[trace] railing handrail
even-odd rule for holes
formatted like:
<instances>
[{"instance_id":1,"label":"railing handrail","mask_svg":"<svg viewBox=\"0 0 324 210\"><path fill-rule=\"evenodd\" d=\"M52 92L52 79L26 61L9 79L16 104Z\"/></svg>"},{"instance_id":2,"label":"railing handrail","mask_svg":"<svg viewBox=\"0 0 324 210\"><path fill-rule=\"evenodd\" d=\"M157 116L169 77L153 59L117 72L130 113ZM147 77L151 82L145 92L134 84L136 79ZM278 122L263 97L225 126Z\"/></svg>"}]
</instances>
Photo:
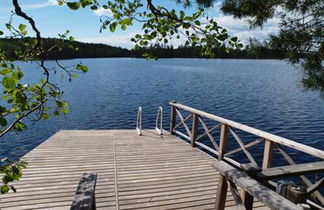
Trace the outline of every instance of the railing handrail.
<instances>
[{"instance_id":1,"label":"railing handrail","mask_svg":"<svg viewBox=\"0 0 324 210\"><path fill-rule=\"evenodd\" d=\"M198 146L217 156L218 160L223 160L241 170L246 171L257 171L261 170L266 172L268 168L271 168L274 151L278 151L290 166L281 166L276 172L278 177L278 172L284 170L287 176L298 176L305 185L310 189L317 188L314 191L315 198L324 206L324 198L319 190L320 185L318 183L312 184L311 180L304 176L305 172L310 172L315 173L318 171L324 172L324 167L323 163L320 163L319 169L314 168L314 163L308 163L306 164L309 170L296 171L296 163L290 155L285 150L284 146L288 147L293 149L319 158L324 159L324 151L312 147L257 129L202 111L174 102L170 102L171 107L170 128L170 134L176 134L190 141L192 146L194 147ZM262 165L262 169L247 148L254 147L260 143L264 143ZM221 209L224 202L224 196L222 196L226 190L221 187L227 185L224 176L220 175L219 180L219 188L218 192L219 196L216 200L216 208ZM236 129L252 134L258 137L257 140L248 143L243 141L236 132ZM244 153L249 162L249 163L229 157L229 154L234 154L241 151ZM205 123L203 117L217 122L218 125L209 128ZM212 133L215 129L220 129L219 137L219 141L216 140ZM232 144L235 142L240 146L232 150L228 151L229 147L228 144ZM249 194L245 192L246 198L249 201L247 205L252 207L253 199L249 199ZM206 142L200 141L205 135L212 145L207 145ZM270 185L276 186L276 183L271 180L267 181L263 180ZM187 123L188 120L192 120L192 128L190 129ZM184 132L176 129L180 126L183 126ZM186 117L181 111L189 112ZM203 130L199 130L199 126L202 126ZM232 137L229 142L227 138L231 136ZM176 123L178 118L181 123ZM310 205L312 200L307 200ZM296 173L292 173L294 168Z\"/></svg>"},{"instance_id":2,"label":"railing handrail","mask_svg":"<svg viewBox=\"0 0 324 210\"><path fill-rule=\"evenodd\" d=\"M303 152L314 156L320 158L324 159L324 151L314 148L310 146L299 143L289 139L272 134L252 127L223 118L203 111L184 105L174 102L170 102L169 105L173 106L178 108L198 115L204 117L217 121L221 123L255 135L263 138L270 141L281 144L286 146Z\"/></svg>"},{"instance_id":3,"label":"railing handrail","mask_svg":"<svg viewBox=\"0 0 324 210\"><path fill-rule=\"evenodd\" d=\"M142 131L141 133L142 129L142 110L141 106L138 107L137 118L136 125L136 129L138 133L138 135L142 135Z\"/></svg>"},{"instance_id":4,"label":"railing handrail","mask_svg":"<svg viewBox=\"0 0 324 210\"><path fill-rule=\"evenodd\" d=\"M163 135L163 108L160 106L158 109L156 120L155 128L157 131L159 135ZM159 121L160 119L160 125L158 128Z\"/></svg>"}]
</instances>

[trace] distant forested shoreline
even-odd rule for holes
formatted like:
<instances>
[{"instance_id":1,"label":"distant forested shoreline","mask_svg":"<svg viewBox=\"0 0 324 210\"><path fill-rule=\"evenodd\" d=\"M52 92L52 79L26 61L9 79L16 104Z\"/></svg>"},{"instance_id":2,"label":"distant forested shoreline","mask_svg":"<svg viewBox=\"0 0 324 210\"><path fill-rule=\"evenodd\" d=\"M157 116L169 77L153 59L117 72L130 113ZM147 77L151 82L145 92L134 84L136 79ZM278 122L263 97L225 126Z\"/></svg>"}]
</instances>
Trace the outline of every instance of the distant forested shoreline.
<instances>
[{"instance_id":1,"label":"distant forested shoreline","mask_svg":"<svg viewBox=\"0 0 324 210\"><path fill-rule=\"evenodd\" d=\"M169 46L153 45L148 48L141 48L137 50L129 50L124 48L111 46L104 44L86 43L75 41L64 40L55 38L44 38L44 47L50 51L46 55L46 59L62 59L85 58L94 58L117 57L127 57L142 58L144 54L149 52L154 56L161 58L207 58L209 57L201 56L199 48L182 46L177 47ZM255 47L247 46L242 50L231 50L230 52L226 52L226 48L224 47L214 51L215 55L215 58L224 58L247 59L284 59L284 54L278 50L271 50L264 47ZM26 44L31 42L34 38L17 39L13 38L9 39L3 38L0 41L0 51L4 52L7 57L14 60L20 59L16 55L15 51L20 50L22 51L27 50L30 45ZM54 46L58 46L61 50L50 49Z\"/></svg>"}]
</instances>

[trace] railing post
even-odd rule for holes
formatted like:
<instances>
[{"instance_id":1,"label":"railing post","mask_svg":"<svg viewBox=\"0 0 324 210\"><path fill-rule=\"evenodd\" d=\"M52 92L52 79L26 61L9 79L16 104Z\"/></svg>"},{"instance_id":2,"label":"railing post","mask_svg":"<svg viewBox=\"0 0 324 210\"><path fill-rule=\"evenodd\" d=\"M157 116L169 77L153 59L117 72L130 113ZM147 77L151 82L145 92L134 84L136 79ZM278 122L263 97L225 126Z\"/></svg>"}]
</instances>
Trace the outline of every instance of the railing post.
<instances>
[{"instance_id":1,"label":"railing post","mask_svg":"<svg viewBox=\"0 0 324 210\"><path fill-rule=\"evenodd\" d=\"M192 147L195 147L196 146L195 142L197 138L198 128L199 119L199 115L195 114L193 116L192 130L191 135L191 143Z\"/></svg>"},{"instance_id":2,"label":"railing post","mask_svg":"<svg viewBox=\"0 0 324 210\"><path fill-rule=\"evenodd\" d=\"M268 168L271 167L273 152L274 144L273 142L269 140L265 140L264 152L263 159L262 169Z\"/></svg>"},{"instance_id":3,"label":"railing post","mask_svg":"<svg viewBox=\"0 0 324 210\"><path fill-rule=\"evenodd\" d=\"M171 110L170 123L170 134L173 135L174 135L174 129L176 121L176 106L175 108L172 104L171 106ZM171 101L172 103L176 103L176 101Z\"/></svg>"},{"instance_id":4,"label":"railing post","mask_svg":"<svg viewBox=\"0 0 324 210\"><path fill-rule=\"evenodd\" d=\"M266 140L265 143L263 159L263 163L262 168L267 168L271 167L272 159L274 144L272 141L268 140ZM254 200L253 196L248 193L244 191L242 191L242 196L241 194L243 201L244 205L246 209L247 210L252 210L253 206L253 200Z\"/></svg>"},{"instance_id":5,"label":"railing post","mask_svg":"<svg viewBox=\"0 0 324 210\"><path fill-rule=\"evenodd\" d=\"M218 160L222 160L226 151L227 141L227 137L228 129L227 125L223 124L221 126L220 140L219 151Z\"/></svg>"},{"instance_id":6,"label":"railing post","mask_svg":"<svg viewBox=\"0 0 324 210\"><path fill-rule=\"evenodd\" d=\"M216 197L216 210L224 210L225 206L227 192L228 186L227 182L225 177L220 174L218 180L218 185ZM220 162L223 158L226 150L227 141L227 137L228 129L227 125L223 124L221 126L220 140L219 151L218 159Z\"/></svg>"}]
</instances>

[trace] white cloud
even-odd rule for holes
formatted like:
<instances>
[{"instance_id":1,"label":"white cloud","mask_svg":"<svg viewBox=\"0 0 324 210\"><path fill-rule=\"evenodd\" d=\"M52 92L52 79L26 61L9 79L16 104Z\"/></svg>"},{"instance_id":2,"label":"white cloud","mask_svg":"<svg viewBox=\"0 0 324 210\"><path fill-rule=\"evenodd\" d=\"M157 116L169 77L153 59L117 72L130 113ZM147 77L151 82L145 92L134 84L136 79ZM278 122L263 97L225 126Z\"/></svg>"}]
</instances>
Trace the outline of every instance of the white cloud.
<instances>
[{"instance_id":1,"label":"white cloud","mask_svg":"<svg viewBox=\"0 0 324 210\"><path fill-rule=\"evenodd\" d=\"M101 16L111 16L112 14L112 13L110 9L105 9L101 7L101 8L98 9L93 11L94 15Z\"/></svg>"},{"instance_id":2,"label":"white cloud","mask_svg":"<svg viewBox=\"0 0 324 210\"><path fill-rule=\"evenodd\" d=\"M270 34L276 34L279 30L279 25L280 19L279 17L275 17L268 20L268 22L264 24L262 28L258 27L259 28L250 28L249 24L247 19L237 19L230 15L224 15L220 9L221 7L222 2L216 2L213 6L207 10L206 16L210 18L215 18L218 25L228 30L228 32L232 35L238 36L238 37L242 42L246 43L247 41L250 37L255 38L257 38L263 40L267 38ZM202 18L201 21L203 22L207 22Z\"/></svg>"},{"instance_id":3,"label":"white cloud","mask_svg":"<svg viewBox=\"0 0 324 210\"><path fill-rule=\"evenodd\" d=\"M49 3L53 5L58 5L58 4L57 0L48 0Z\"/></svg>"},{"instance_id":4,"label":"white cloud","mask_svg":"<svg viewBox=\"0 0 324 210\"><path fill-rule=\"evenodd\" d=\"M121 35L115 35L96 37L91 37L78 39L78 41L90 43L98 43L109 44L107 45L122 47L130 49L131 48L134 46L134 43L130 41L131 38L135 36L138 32L131 32L133 33L129 33Z\"/></svg>"},{"instance_id":5,"label":"white cloud","mask_svg":"<svg viewBox=\"0 0 324 210\"><path fill-rule=\"evenodd\" d=\"M230 31L236 32L245 30L244 31L249 29L248 25L245 20L237 19L235 19L231 16L223 16L215 18L219 26L223 27L229 30Z\"/></svg>"},{"instance_id":6,"label":"white cloud","mask_svg":"<svg viewBox=\"0 0 324 210\"><path fill-rule=\"evenodd\" d=\"M279 30L279 26L280 18L276 17L272 18L273 19L268 20L268 22L264 24L262 28L259 27L255 28L251 28L249 24L247 19L237 19L230 15L227 16L223 15L218 15L218 16L214 18L218 24L220 26L228 30L229 34L236 36L244 43L246 43L250 37L253 38L257 38L263 40L267 38L270 34L276 34ZM206 22L206 18L202 18L199 20L203 23ZM210 15L209 18L213 18Z\"/></svg>"},{"instance_id":7,"label":"white cloud","mask_svg":"<svg viewBox=\"0 0 324 210\"><path fill-rule=\"evenodd\" d=\"M36 4L25 4L20 6L24 9L36 9L50 6L54 6L58 5L57 1L55 0L48 0L47 2Z\"/></svg>"},{"instance_id":8,"label":"white cloud","mask_svg":"<svg viewBox=\"0 0 324 210\"><path fill-rule=\"evenodd\" d=\"M270 34L275 34L279 31L279 27L278 25L280 21L280 19L278 18L274 18L270 19L267 23L264 24L262 28L258 27L259 28L250 28L250 27L247 20L237 19L235 19L231 16L224 16L216 19L219 25L227 29L228 29L229 33L233 35L238 36L241 41L246 43L246 42L250 37L255 38L257 38L263 40L268 38Z\"/></svg>"}]
</instances>

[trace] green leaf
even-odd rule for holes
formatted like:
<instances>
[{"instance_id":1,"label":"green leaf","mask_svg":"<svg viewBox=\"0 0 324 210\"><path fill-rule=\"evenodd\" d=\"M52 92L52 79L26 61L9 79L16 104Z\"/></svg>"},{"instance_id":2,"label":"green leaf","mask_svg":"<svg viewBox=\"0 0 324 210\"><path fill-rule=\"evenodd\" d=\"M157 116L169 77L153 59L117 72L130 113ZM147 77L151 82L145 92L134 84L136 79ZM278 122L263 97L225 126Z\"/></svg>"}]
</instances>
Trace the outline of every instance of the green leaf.
<instances>
[{"instance_id":1,"label":"green leaf","mask_svg":"<svg viewBox=\"0 0 324 210\"><path fill-rule=\"evenodd\" d=\"M69 39L69 41L75 41L75 38L72 36L70 36Z\"/></svg>"},{"instance_id":2,"label":"green leaf","mask_svg":"<svg viewBox=\"0 0 324 210\"><path fill-rule=\"evenodd\" d=\"M68 2L66 3L69 8L73 10L78 10L80 6L80 3L78 2Z\"/></svg>"},{"instance_id":3,"label":"green leaf","mask_svg":"<svg viewBox=\"0 0 324 210\"><path fill-rule=\"evenodd\" d=\"M64 4L64 0L57 0L58 5L61 6Z\"/></svg>"},{"instance_id":4,"label":"green leaf","mask_svg":"<svg viewBox=\"0 0 324 210\"><path fill-rule=\"evenodd\" d=\"M25 74L21 71L16 71L12 73L12 78L17 79L15 80L20 80L24 75Z\"/></svg>"},{"instance_id":5,"label":"green leaf","mask_svg":"<svg viewBox=\"0 0 324 210\"><path fill-rule=\"evenodd\" d=\"M0 35L3 35L5 33L2 31L0 31Z\"/></svg>"},{"instance_id":6,"label":"green leaf","mask_svg":"<svg viewBox=\"0 0 324 210\"><path fill-rule=\"evenodd\" d=\"M124 32L127 28L127 27L124 23L122 26L121 24L121 28Z\"/></svg>"},{"instance_id":7,"label":"green leaf","mask_svg":"<svg viewBox=\"0 0 324 210\"><path fill-rule=\"evenodd\" d=\"M63 107L63 102L58 100L56 100L56 103L57 107L61 107L59 108Z\"/></svg>"},{"instance_id":8,"label":"green leaf","mask_svg":"<svg viewBox=\"0 0 324 210\"><path fill-rule=\"evenodd\" d=\"M2 181L2 182L6 184L15 180L14 179L11 175L6 174L8 175L3 176Z\"/></svg>"},{"instance_id":9,"label":"green leaf","mask_svg":"<svg viewBox=\"0 0 324 210\"><path fill-rule=\"evenodd\" d=\"M0 125L3 127L7 125L7 120L4 118L0 118Z\"/></svg>"},{"instance_id":10,"label":"green leaf","mask_svg":"<svg viewBox=\"0 0 324 210\"><path fill-rule=\"evenodd\" d=\"M44 120L48 119L49 117L50 116L46 113L43 113L41 119Z\"/></svg>"},{"instance_id":11,"label":"green leaf","mask_svg":"<svg viewBox=\"0 0 324 210\"><path fill-rule=\"evenodd\" d=\"M198 12L193 15L193 19L197 19L202 13L200 12Z\"/></svg>"},{"instance_id":12,"label":"green leaf","mask_svg":"<svg viewBox=\"0 0 324 210\"><path fill-rule=\"evenodd\" d=\"M61 108L60 110L63 114L67 114L69 111L69 109L65 108Z\"/></svg>"},{"instance_id":13,"label":"green leaf","mask_svg":"<svg viewBox=\"0 0 324 210\"><path fill-rule=\"evenodd\" d=\"M10 89L14 88L16 84L16 80L10 77L4 77L2 80L2 84L5 88Z\"/></svg>"},{"instance_id":14,"label":"green leaf","mask_svg":"<svg viewBox=\"0 0 324 210\"><path fill-rule=\"evenodd\" d=\"M184 23L183 26L183 28L188 29L189 29L191 25L188 23Z\"/></svg>"},{"instance_id":15,"label":"green leaf","mask_svg":"<svg viewBox=\"0 0 324 210\"><path fill-rule=\"evenodd\" d=\"M27 34L27 31L25 30L20 33L24 36L28 35Z\"/></svg>"},{"instance_id":16,"label":"green leaf","mask_svg":"<svg viewBox=\"0 0 324 210\"><path fill-rule=\"evenodd\" d=\"M69 76L73 79L77 78L79 76L76 74L72 74Z\"/></svg>"},{"instance_id":17,"label":"green leaf","mask_svg":"<svg viewBox=\"0 0 324 210\"><path fill-rule=\"evenodd\" d=\"M4 68L6 69L2 69L0 72L0 74L4 75L12 72L12 70L8 68Z\"/></svg>"},{"instance_id":18,"label":"green leaf","mask_svg":"<svg viewBox=\"0 0 324 210\"><path fill-rule=\"evenodd\" d=\"M84 65L78 64L77 64L76 68L77 70L81 70L83 72L87 72L88 71L88 67Z\"/></svg>"},{"instance_id":19,"label":"green leaf","mask_svg":"<svg viewBox=\"0 0 324 210\"><path fill-rule=\"evenodd\" d=\"M185 16L185 12L181 10L180 12L180 16L182 20Z\"/></svg>"},{"instance_id":20,"label":"green leaf","mask_svg":"<svg viewBox=\"0 0 324 210\"><path fill-rule=\"evenodd\" d=\"M12 169L13 174L15 175L19 175L21 171L19 170L17 166L13 166Z\"/></svg>"},{"instance_id":21,"label":"green leaf","mask_svg":"<svg viewBox=\"0 0 324 210\"><path fill-rule=\"evenodd\" d=\"M0 114L2 114L8 110L3 106L0 106Z\"/></svg>"},{"instance_id":22,"label":"green leaf","mask_svg":"<svg viewBox=\"0 0 324 210\"><path fill-rule=\"evenodd\" d=\"M92 10L97 10L99 8L95 5L94 5L89 8Z\"/></svg>"},{"instance_id":23,"label":"green leaf","mask_svg":"<svg viewBox=\"0 0 324 210\"><path fill-rule=\"evenodd\" d=\"M9 192L10 188L8 185L3 185L0 190L1 192L1 194L5 194Z\"/></svg>"},{"instance_id":24,"label":"green leaf","mask_svg":"<svg viewBox=\"0 0 324 210\"><path fill-rule=\"evenodd\" d=\"M121 24L124 24L129 25L133 22L132 21L130 18L126 18L126 19L121 20Z\"/></svg>"},{"instance_id":25,"label":"green leaf","mask_svg":"<svg viewBox=\"0 0 324 210\"><path fill-rule=\"evenodd\" d=\"M116 22L114 22L110 24L109 27L110 31L113 32L116 30L116 27L118 23Z\"/></svg>"},{"instance_id":26,"label":"green leaf","mask_svg":"<svg viewBox=\"0 0 324 210\"><path fill-rule=\"evenodd\" d=\"M231 41L236 42L237 42L238 38L237 37L233 37L232 36Z\"/></svg>"},{"instance_id":27,"label":"green leaf","mask_svg":"<svg viewBox=\"0 0 324 210\"><path fill-rule=\"evenodd\" d=\"M19 122L14 125L14 129L17 131L21 131L26 129L27 128L23 123Z\"/></svg>"},{"instance_id":28,"label":"green leaf","mask_svg":"<svg viewBox=\"0 0 324 210\"><path fill-rule=\"evenodd\" d=\"M25 30L27 26L23 24L20 24L19 27L18 27L21 32Z\"/></svg>"},{"instance_id":29,"label":"green leaf","mask_svg":"<svg viewBox=\"0 0 324 210\"><path fill-rule=\"evenodd\" d=\"M27 168L28 163L24 161L20 161L19 163L19 167L23 168Z\"/></svg>"}]
</instances>

